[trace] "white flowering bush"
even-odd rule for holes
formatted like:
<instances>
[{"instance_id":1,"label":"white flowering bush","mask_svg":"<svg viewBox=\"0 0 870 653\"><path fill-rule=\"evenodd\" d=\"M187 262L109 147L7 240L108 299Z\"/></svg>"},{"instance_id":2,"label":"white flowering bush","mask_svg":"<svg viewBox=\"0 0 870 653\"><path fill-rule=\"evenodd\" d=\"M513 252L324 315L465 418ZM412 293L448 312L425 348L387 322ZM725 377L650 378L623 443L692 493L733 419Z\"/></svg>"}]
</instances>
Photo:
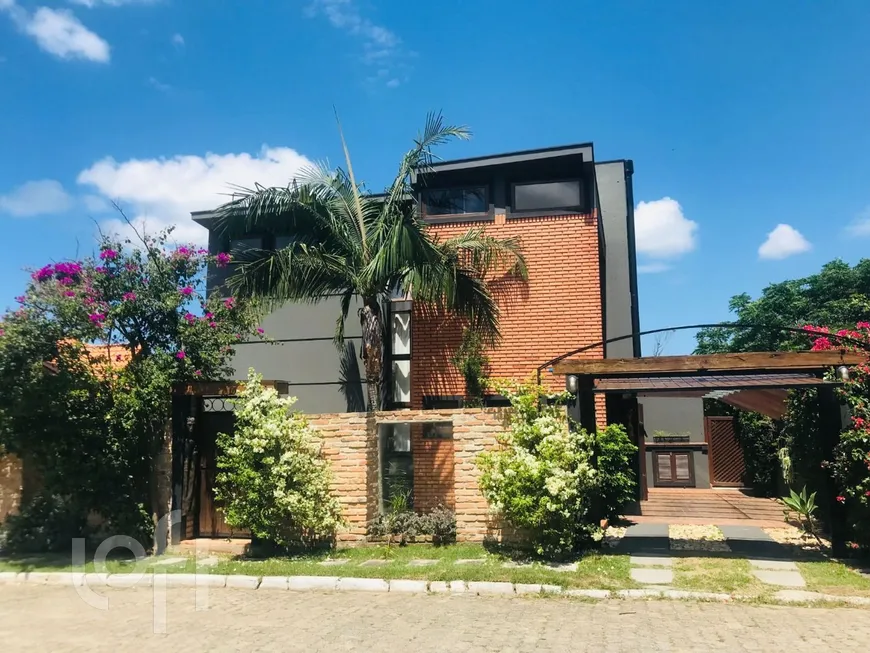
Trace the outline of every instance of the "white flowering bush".
<instances>
[{"instance_id":1,"label":"white flowering bush","mask_svg":"<svg viewBox=\"0 0 870 653\"><path fill-rule=\"evenodd\" d=\"M331 542L342 523L340 504L330 491L331 470L321 453L316 431L309 425L304 416L290 410L296 398L281 398L275 389L262 387L262 377L251 369L244 389L236 403L234 433L218 433L218 471L215 487L215 496L222 504L227 524L237 528L249 529L254 537L285 548L308 547Z\"/></svg>"},{"instance_id":2,"label":"white flowering bush","mask_svg":"<svg viewBox=\"0 0 870 653\"><path fill-rule=\"evenodd\" d=\"M508 431L499 437L500 448L480 454L478 461L482 474L479 482L483 493L490 505L506 522L526 535L539 555L556 558L569 555L580 550L594 539L600 539L600 526L593 513L597 487L597 472L592 466L594 438L582 430L570 433L563 403L567 395L546 395L543 389L536 386L514 384L498 390L510 400L512 408Z\"/></svg>"}]
</instances>

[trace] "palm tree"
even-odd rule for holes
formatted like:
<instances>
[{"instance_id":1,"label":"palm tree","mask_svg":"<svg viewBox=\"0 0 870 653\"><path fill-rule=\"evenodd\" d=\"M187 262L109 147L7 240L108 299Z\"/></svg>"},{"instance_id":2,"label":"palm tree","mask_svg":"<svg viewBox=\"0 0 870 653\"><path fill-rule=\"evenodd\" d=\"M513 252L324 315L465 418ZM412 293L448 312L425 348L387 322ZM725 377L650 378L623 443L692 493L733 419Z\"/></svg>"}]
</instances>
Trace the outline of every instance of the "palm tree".
<instances>
[{"instance_id":1,"label":"palm tree","mask_svg":"<svg viewBox=\"0 0 870 653\"><path fill-rule=\"evenodd\" d=\"M440 114L428 114L424 129L400 162L396 176L383 195L370 195L356 180L344 136L339 128L347 169L332 169L322 164L306 169L288 187L237 188L233 199L217 210L218 231L230 239L254 232L290 235L290 243L278 250L248 250L235 256L238 264L228 283L235 295L257 299L269 310L288 301L318 302L328 296L341 296L341 310L336 322L335 344L343 346L345 324L353 298L360 299L359 317L362 329L362 349L370 410L380 409L385 331L381 311L382 302L398 287L411 294L414 300L462 317L492 345L499 339L499 309L486 279L500 273L526 279L527 271L518 239L498 239L477 228L453 238L439 240L419 216L411 186L412 174L429 170L435 158L432 149L453 139L469 139L470 133L466 127L445 125Z\"/></svg>"}]
</instances>

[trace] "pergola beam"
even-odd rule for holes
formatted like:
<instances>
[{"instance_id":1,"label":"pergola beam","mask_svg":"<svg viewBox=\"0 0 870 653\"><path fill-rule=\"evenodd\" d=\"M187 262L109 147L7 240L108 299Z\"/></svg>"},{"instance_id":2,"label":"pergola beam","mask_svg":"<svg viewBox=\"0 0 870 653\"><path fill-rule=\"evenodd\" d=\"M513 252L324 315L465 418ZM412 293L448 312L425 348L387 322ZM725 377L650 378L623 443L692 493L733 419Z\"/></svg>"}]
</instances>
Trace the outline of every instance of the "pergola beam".
<instances>
[{"instance_id":1,"label":"pergola beam","mask_svg":"<svg viewBox=\"0 0 870 653\"><path fill-rule=\"evenodd\" d=\"M774 352L727 353L723 354L671 356L613 359L578 359L561 361L554 366L554 373L561 375L589 375L597 378L627 376L648 375L724 373L735 372L820 371L831 367L857 365L865 361L865 355L850 351L824 351Z\"/></svg>"}]
</instances>

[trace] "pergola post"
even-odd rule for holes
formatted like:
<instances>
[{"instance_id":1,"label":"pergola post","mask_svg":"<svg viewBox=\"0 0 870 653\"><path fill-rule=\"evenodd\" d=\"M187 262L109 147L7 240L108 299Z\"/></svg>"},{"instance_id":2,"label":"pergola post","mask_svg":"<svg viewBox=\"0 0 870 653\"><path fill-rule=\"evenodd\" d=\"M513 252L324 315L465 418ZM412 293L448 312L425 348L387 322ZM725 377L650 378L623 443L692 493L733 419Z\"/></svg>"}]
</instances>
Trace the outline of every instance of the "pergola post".
<instances>
[{"instance_id":1,"label":"pergola post","mask_svg":"<svg viewBox=\"0 0 870 653\"><path fill-rule=\"evenodd\" d=\"M840 436L843 429L843 414L841 405L835 394L833 386L820 386L818 390L818 396L820 427L824 460L833 461L835 449L840 440ZM833 474L829 472L826 476L826 493L829 503L829 524L832 552L833 556L842 556L847 553L846 540L846 517L845 506L835 499L840 492Z\"/></svg>"}]
</instances>

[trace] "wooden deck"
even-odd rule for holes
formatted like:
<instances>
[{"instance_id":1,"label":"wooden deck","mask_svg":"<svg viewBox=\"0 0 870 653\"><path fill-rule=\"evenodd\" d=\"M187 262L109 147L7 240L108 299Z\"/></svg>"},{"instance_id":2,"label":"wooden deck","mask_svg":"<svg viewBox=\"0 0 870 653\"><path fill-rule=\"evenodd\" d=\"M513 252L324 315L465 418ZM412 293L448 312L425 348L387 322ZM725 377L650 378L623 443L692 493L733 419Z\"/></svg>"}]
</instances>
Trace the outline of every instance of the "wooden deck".
<instances>
[{"instance_id":1,"label":"wooden deck","mask_svg":"<svg viewBox=\"0 0 870 653\"><path fill-rule=\"evenodd\" d=\"M785 525L781 504L774 499L755 497L736 489L657 488L650 488L649 499L640 503L639 514L627 516L630 520L640 523L698 524L739 524L775 527Z\"/></svg>"}]
</instances>

